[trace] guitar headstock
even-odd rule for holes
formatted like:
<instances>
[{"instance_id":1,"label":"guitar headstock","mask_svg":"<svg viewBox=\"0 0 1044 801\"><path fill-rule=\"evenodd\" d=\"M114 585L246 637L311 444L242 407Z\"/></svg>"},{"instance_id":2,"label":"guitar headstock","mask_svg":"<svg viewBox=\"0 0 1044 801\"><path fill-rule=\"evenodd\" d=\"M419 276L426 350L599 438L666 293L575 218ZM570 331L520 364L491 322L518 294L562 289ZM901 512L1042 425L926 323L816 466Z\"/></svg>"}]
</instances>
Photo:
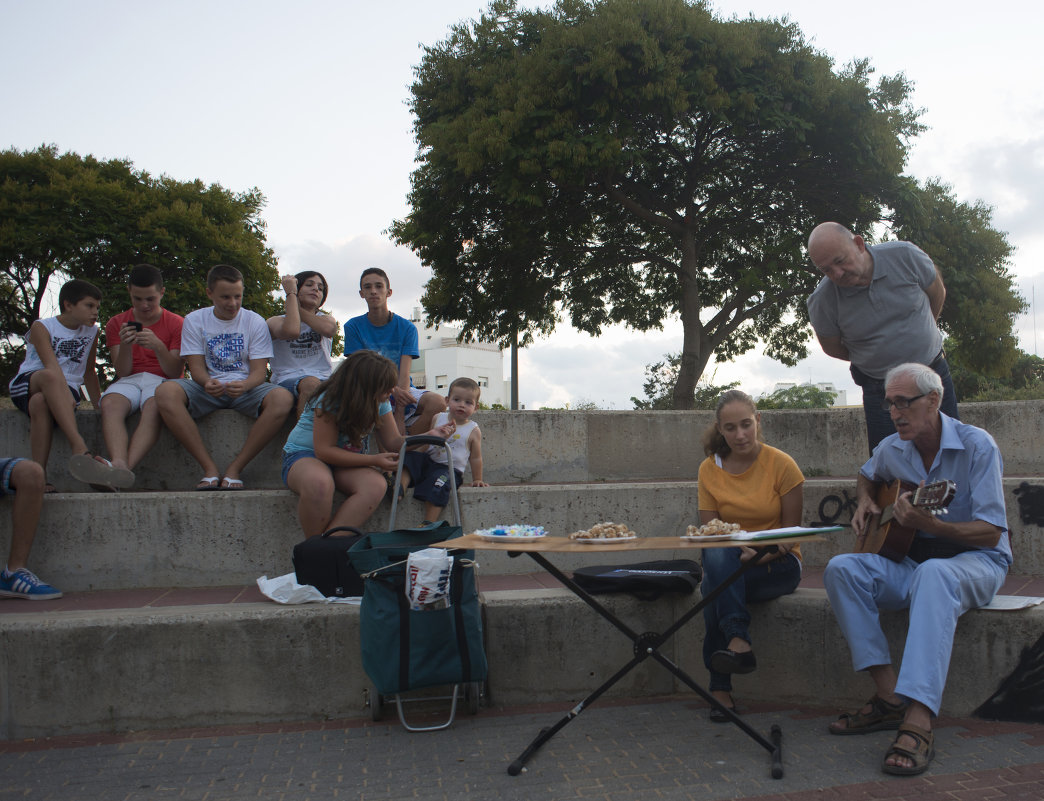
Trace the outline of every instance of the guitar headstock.
<instances>
[{"instance_id":1,"label":"guitar headstock","mask_svg":"<svg viewBox=\"0 0 1044 801\"><path fill-rule=\"evenodd\" d=\"M911 505L924 509L934 514L941 514L955 497L957 487L955 483L949 480L944 480L918 487L911 499Z\"/></svg>"}]
</instances>

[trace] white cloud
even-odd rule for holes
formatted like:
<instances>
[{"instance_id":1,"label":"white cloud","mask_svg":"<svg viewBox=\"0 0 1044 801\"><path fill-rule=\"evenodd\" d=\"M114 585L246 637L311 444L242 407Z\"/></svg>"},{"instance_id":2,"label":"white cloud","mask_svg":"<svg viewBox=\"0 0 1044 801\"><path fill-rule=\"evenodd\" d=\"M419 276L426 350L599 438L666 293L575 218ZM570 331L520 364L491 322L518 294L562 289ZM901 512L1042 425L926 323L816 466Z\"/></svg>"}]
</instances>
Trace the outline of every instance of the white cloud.
<instances>
[{"instance_id":1,"label":"white cloud","mask_svg":"<svg viewBox=\"0 0 1044 801\"><path fill-rule=\"evenodd\" d=\"M101 158L129 157L141 169L243 190L256 186L267 196L268 237L286 273L308 268L323 271L331 285L330 307L341 319L365 311L356 289L362 268L379 265L393 277L392 309L407 315L418 303L427 274L411 252L394 246L382 232L404 212L415 150L407 101L420 44L433 45L445 38L451 25L484 12L486 0L398 0L388 3L305 0L292 4L264 0L184 0L175 6L126 0L36 0L1 5L6 41L0 52L0 71L18 79L0 82L0 108L4 108L3 145L26 149L45 143ZM1044 262L1044 239L1034 217L1044 198L1042 156L1044 105L1038 98L1039 31L1044 27L1043 6L1010 0L996 0L987 6L968 0L883 0L852 14L825 0L720 0L711 4L723 15L789 16L821 50L831 53L838 64L869 56L881 75L903 71L915 84L914 104L925 107L929 131L916 140L909 167L913 174L951 182L961 200L981 199L995 208L995 221L1017 248L1013 268L1028 298ZM681 336L676 323L662 332L639 333L613 328L596 340L564 327L520 354L522 401L531 407L587 400L624 409L641 390L645 365L680 349ZM813 342L810 357L791 370L754 353L717 369L716 383L737 380L754 394L770 390L776 381L832 381L859 400L844 364L824 356ZM1032 317L1019 321L1024 346L1032 348ZM47 56L40 58L40 31L46 31Z\"/></svg>"}]
</instances>

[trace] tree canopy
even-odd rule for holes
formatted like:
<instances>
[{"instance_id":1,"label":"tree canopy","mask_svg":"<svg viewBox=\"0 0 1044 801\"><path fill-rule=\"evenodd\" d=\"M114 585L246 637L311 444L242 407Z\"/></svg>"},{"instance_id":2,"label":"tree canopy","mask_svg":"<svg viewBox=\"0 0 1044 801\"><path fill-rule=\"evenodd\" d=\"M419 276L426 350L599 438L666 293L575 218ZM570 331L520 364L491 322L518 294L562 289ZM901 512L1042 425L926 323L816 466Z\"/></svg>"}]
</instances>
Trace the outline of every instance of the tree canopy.
<instances>
[{"instance_id":1,"label":"tree canopy","mask_svg":"<svg viewBox=\"0 0 1044 801\"><path fill-rule=\"evenodd\" d=\"M787 20L719 19L705 3L680 0L562 0L549 11L519 9L514 2L494 2L478 21L457 26L445 41L426 48L411 90L419 163L411 179L410 213L390 227L393 239L414 249L433 273L422 302L434 322L460 322L464 335L506 342L517 332L523 344L553 329L564 314L578 330L597 335L607 324L622 323L646 331L680 315L684 333L673 407L692 408L694 389L712 354L723 362L764 342L767 354L789 365L805 355L809 335L804 301L819 278L804 257L805 237L816 223L832 218L861 231L882 219L887 202L900 190L909 139L920 130L905 77L885 77L872 84L870 63L859 60L839 70Z\"/></svg>"},{"instance_id":2,"label":"tree canopy","mask_svg":"<svg viewBox=\"0 0 1044 801\"><path fill-rule=\"evenodd\" d=\"M969 204L956 201L949 186L935 180L920 186L911 181L895 198L890 228L898 238L914 242L928 254L939 269L947 289L947 298L938 323L947 335L946 352L950 362L972 372L995 378L1009 375L1021 354L1013 328L1015 319L1027 306L1015 289L1014 279L1007 266L1013 249L1004 234L991 227L991 208L980 202ZM967 397L958 391L959 398Z\"/></svg>"},{"instance_id":3,"label":"tree canopy","mask_svg":"<svg viewBox=\"0 0 1044 801\"><path fill-rule=\"evenodd\" d=\"M716 371L709 376L703 375L694 389L691 403L684 407L675 407L675 390L677 382L681 358L681 353L666 354L665 360L646 365L643 387L645 398L630 397L635 409L658 410L669 410L677 408L700 409L715 409L721 394L738 386L739 381L721 385L715 385Z\"/></svg>"},{"instance_id":4,"label":"tree canopy","mask_svg":"<svg viewBox=\"0 0 1044 801\"><path fill-rule=\"evenodd\" d=\"M244 273L244 306L264 315L274 313L277 307L270 293L279 286L275 255L266 243L261 211L265 199L258 189L235 193L215 184L150 176L123 160L103 161L70 153L59 154L53 145L29 151L5 150L0 153L0 329L0 357L8 364L19 356L20 343L15 342L46 309L45 302L69 278L82 278L103 290L100 319L104 320L130 306L125 288L129 268L140 262L152 263L163 272L167 288L163 305L181 315L210 304L206 294L206 274L215 263L229 263Z\"/></svg>"},{"instance_id":5,"label":"tree canopy","mask_svg":"<svg viewBox=\"0 0 1044 801\"><path fill-rule=\"evenodd\" d=\"M963 402L973 402L1044 399L1044 359L1018 349L1016 358L1009 371L1002 376L997 376L965 367L962 363L954 363L951 369L956 394ZM948 339L945 344L948 353L954 350L952 341Z\"/></svg>"},{"instance_id":6,"label":"tree canopy","mask_svg":"<svg viewBox=\"0 0 1044 801\"><path fill-rule=\"evenodd\" d=\"M808 384L803 384L779 389L766 396L759 398L756 403L759 410L780 409L826 408L832 406L837 393Z\"/></svg>"}]
</instances>

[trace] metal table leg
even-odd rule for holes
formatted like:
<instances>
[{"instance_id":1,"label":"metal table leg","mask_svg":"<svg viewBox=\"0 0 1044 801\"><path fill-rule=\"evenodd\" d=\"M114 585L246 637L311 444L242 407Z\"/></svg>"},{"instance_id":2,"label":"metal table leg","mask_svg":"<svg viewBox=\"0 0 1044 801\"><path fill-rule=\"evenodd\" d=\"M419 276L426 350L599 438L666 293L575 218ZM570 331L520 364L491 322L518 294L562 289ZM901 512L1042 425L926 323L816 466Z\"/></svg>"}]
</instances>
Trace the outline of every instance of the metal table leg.
<instances>
[{"instance_id":1,"label":"metal table leg","mask_svg":"<svg viewBox=\"0 0 1044 801\"><path fill-rule=\"evenodd\" d=\"M765 555L775 552L776 545L757 548L757 555L743 564L720 585L691 608L662 633L651 632L641 633L634 631L538 552L532 551L525 552L540 566L631 640L634 650L634 657L569 711L565 716L552 726L544 728L508 768L508 773L513 776L518 775L531 757L550 739L639 664L651 657L711 705L724 712L731 722L770 753L772 761L771 775L777 779L783 777L782 756L782 731L779 725L772 725L769 739L765 737L732 711L721 704L705 689L699 685L684 671L658 651L666 642L743 574L760 562Z\"/></svg>"}]
</instances>

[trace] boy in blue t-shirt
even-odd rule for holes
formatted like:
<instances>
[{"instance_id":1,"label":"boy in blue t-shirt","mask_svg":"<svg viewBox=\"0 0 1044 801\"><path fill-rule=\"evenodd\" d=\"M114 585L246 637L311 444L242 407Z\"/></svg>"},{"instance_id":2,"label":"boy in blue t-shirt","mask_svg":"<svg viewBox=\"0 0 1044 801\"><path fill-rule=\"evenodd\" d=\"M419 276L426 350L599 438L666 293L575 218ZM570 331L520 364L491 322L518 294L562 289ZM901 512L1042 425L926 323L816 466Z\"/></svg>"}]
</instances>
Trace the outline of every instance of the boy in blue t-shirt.
<instances>
[{"instance_id":1,"label":"boy in blue t-shirt","mask_svg":"<svg viewBox=\"0 0 1044 801\"><path fill-rule=\"evenodd\" d=\"M375 351L391 360L399 369L399 381L391 396L396 424L402 434L412 431L424 432L430 429L433 416L446 408L446 399L437 393L413 388L410 378L411 361L420 356L416 326L411 321L394 314L388 309L388 299L392 293L388 276L382 269L370 267L363 271L360 281L360 295L368 305L368 313L349 319L345 324L344 356L363 349Z\"/></svg>"}]
</instances>

